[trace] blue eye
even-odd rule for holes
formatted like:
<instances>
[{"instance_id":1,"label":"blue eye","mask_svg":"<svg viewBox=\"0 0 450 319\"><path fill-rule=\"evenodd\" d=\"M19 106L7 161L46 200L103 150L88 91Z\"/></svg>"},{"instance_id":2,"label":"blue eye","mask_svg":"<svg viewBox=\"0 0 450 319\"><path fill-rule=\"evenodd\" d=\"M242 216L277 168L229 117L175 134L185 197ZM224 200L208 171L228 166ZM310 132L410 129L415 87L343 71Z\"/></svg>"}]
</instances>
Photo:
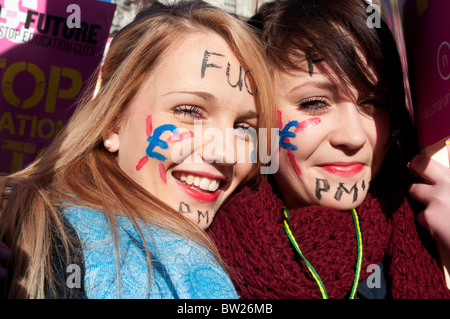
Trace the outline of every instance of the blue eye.
<instances>
[{"instance_id":1,"label":"blue eye","mask_svg":"<svg viewBox=\"0 0 450 319\"><path fill-rule=\"evenodd\" d=\"M201 108L197 106L187 105L180 105L182 106L178 106L171 109L174 113L175 115L179 115L185 118L197 120L199 120L203 118L204 112Z\"/></svg>"}]
</instances>

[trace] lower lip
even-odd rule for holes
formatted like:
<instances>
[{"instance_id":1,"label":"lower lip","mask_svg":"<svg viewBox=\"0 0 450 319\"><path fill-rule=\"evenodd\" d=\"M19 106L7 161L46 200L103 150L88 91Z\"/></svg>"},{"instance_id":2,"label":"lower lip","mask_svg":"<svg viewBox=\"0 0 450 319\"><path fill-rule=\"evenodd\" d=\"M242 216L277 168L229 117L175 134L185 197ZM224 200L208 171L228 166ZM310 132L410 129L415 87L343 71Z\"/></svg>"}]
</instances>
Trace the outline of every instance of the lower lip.
<instances>
[{"instance_id":1,"label":"lower lip","mask_svg":"<svg viewBox=\"0 0 450 319\"><path fill-rule=\"evenodd\" d=\"M190 187L176 179L175 179L178 184L183 190L185 192L191 197L198 201L205 202L213 202L217 199L220 194L221 191L219 189L214 192L210 193L206 193L204 192L198 191Z\"/></svg>"},{"instance_id":2,"label":"lower lip","mask_svg":"<svg viewBox=\"0 0 450 319\"><path fill-rule=\"evenodd\" d=\"M333 165L321 166L319 167L330 173L344 177L350 177L355 175L359 173L363 170L364 166L363 164L357 164L353 165L345 166L337 165Z\"/></svg>"}]
</instances>

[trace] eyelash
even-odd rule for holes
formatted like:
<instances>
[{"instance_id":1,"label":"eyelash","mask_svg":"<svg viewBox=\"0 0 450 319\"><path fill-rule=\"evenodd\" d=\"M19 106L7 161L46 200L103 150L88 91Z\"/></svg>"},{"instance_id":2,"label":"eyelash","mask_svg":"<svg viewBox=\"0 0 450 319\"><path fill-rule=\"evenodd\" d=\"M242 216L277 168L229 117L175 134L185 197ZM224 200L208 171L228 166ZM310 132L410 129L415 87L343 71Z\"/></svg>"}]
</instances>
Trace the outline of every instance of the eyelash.
<instances>
[{"instance_id":1,"label":"eyelash","mask_svg":"<svg viewBox=\"0 0 450 319\"><path fill-rule=\"evenodd\" d=\"M381 102L377 100L372 98L373 99L366 99L359 102L359 105L362 106L370 106L374 108L380 108L384 107L384 103Z\"/></svg>"},{"instance_id":2,"label":"eyelash","mask_svg":"<svg viewBox=\"0 0 450 319\"><path fill-rule=\"evenodd\" d=\"M252 128L254 129L251 125L244 123L239 123L241 124L236 124L234 128L237 132L237 134L244 136L242 137L247 137L251 136L251 132L250 134Z\"/></svg>"},{"instance_id":3,"label":"eyelash","mask_svg":"<svg viewBox=\"0 0 450 319\"><path fill-rule=\"evenodd\" d=\"M379 112L380 112L385 109L387 109L387 106L385 102L381 100L379 100L375 98L368 98L364 100L363 100L358 103L361 110L363 112L371 116L373 116Z\"/></svg>"},{"instance_id":4,"label":"eyelash","mask_svg":"<svg viewBox=\"0 0 450 319\"><path fill-rule=\"evenodd\" d=\"M298 105L300 109L308 112L312 114L316 114L321 112L325 110L329 105L327 99L322 97L311 97L303 100ZM378 109L385 108L385 103L373 98L369 98L364 100L363 100L358 103L359 107L364 111L370 113L374 113Z\"/></svg>"},{"instance_id":5,"label":"eyelash","mask_svg":"<svg viewBox=\"0 0 450 319\"><path fill-rule=\"evenodd\" d=\"M298 105L298 107L302 110L315 114L325 110L329 105L329 104L326 98L320 97L312 97L302 100Z\"/></svg>"},{"instance_id":6,"label":"eyelash","mask_svg":"<svg viewBox=\"0 0 450 319\"><path fill-rule=\"evenodd\" d=\"M171 109L174 113L176 115L180 115L186 118L197 120L199 120L203 118L204 112L201 108L197 106L187 105L180 105L182 106L178 106Z\"/></svg>"},{"instance_id":7,"label":"eyelash","mask_svg":"<svg viewBox=\"0 0 450 319\"><path fill-rule=\"evenodd\" d=\"M174 106L171 110L176 115L180 115L185 118L197 120L201 120L202 119L205 112L201 108L197 106L187 105L183 105L175 107ZM239 132L237 133L245 137L250 135L250 129L254 127L250 125L245 123L235 124L234 129Z\"/></svg>"}]
</instances>

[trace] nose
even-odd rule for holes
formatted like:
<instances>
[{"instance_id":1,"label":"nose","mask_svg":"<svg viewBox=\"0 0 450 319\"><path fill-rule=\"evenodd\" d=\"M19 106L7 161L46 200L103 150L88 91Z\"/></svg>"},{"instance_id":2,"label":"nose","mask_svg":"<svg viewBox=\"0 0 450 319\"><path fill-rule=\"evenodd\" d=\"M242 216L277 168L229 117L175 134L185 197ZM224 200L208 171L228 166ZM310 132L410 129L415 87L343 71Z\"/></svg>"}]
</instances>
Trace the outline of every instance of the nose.
<instances>
[{"instance_id":1,"label":"nose","mask_svg":"<svg viewBox=\"0 0 450 319\"><path fill-rule=\"evenodd\" d=\"M363 147L367 141L367 136L364 128L363 117L364 115L359 112L357 106L352 103L345 103L335 115L335 126L329 138L332 145L337 148L342 148L349 151L354 151Z\"/></svg>"},{"instance_id":2,"label":"nose","mask_svg":"<svg viewBox=\"0 0 450 319\"><path fill-rule=\"evenodd\" d=\"M216 163L222 165L231 166L235 165L238 161L238 155L236 151L236 137L232 126L224 126L220 128L216 127L207 127L203 134L203 139L202 156L204 161L208 163Z\"/></svg>"}]
</instances>

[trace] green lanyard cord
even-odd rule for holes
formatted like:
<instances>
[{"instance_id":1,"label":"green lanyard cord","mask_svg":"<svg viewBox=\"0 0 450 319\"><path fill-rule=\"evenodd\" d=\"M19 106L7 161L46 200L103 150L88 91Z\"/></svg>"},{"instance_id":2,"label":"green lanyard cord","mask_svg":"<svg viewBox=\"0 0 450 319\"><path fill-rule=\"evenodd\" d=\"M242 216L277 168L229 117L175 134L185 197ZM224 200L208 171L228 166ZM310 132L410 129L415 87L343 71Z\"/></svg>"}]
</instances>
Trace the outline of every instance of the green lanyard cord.
<instances>
[{"instance_id":1,"label":"green lanyard cord","mask_svg":"<svg viewBox=\"0 0 450 319\"><path fill-rule=\"evenodd\" d=\"M323 299L329 299L324 285L320 277L317 273L312 265L308 261L303 254L301 250L297 240L291 228L289 221L289 212L287 208L283 206L282 210L284 219L283 225L286 233L292 244L305 263L314 280ZM361 227L358 214L356 209L352 209L351 212L355 226L356 231L357 247L357 260L356 267L355 276L352 288L349 299L354 299L360 278L362 265L363 253L363 243Z\"/></svg>"}]
</instances>

